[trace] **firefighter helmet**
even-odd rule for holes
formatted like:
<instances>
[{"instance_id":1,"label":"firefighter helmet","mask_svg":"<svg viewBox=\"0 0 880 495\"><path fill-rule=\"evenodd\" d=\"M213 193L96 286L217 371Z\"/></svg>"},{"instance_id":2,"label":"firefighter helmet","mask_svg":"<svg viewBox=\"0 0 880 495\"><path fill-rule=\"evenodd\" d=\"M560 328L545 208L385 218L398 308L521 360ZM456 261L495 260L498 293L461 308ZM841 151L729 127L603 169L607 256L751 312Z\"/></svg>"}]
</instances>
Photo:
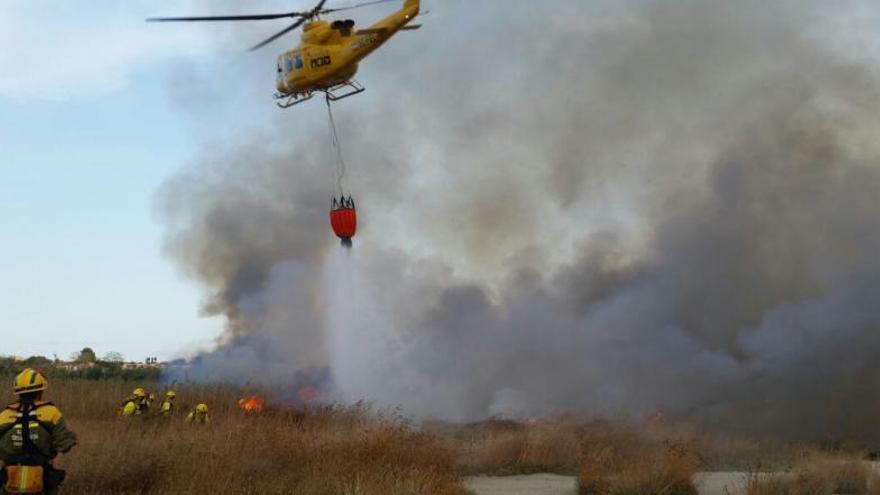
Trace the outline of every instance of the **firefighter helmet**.
<instances>
[{"instance_id":1,"label":"firefighter helmet","mask_svg":"<svg viewBox=\"0 0 880 495\"><path fill-rule=\"evenodd\" d=\"M208 411L208 407L205 403L201 403L196 406L196 411L199 413L206 414Z\"/></svg>"},{"instance_id":2,"label":"firefighter helmet","mask_svg":"<svg viewBox=\"0 0 880 495\"><path fill-rule=\"evenodd\" d=\"M18 395L46 390L48 387L48 383L43 374L30 368L27 368L15 377L13 389L15 394Z\"/></svg>"},{"instance_id":3,"label":"firefighter helmet","mask_svg":"<svg viewBox=\"0 0 880 495\"><path fill-rule=\"evenodd\" d=\"M146 397L145 389L141 388L136 388L132 393L133 396L137 398L142 398Z\"/></svg>"}]
</instances>

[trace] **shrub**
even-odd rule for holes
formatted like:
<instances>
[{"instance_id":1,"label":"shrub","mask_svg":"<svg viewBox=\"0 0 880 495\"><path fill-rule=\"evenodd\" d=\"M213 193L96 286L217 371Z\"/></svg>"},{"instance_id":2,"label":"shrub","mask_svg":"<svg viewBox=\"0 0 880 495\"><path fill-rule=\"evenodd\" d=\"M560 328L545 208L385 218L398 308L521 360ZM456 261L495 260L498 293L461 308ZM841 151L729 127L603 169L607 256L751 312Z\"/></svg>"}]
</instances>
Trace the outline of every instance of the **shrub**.
<instances>
[{"instance_id":1,"label":"shrub","mask_svg":"<svg viewBox=\"0 0 880 495\"><path fill-rule=\"evenodd\" d=\"M824 455L814 452L797 462L789 475L763 476L753 475L748 486L747 495L864 495L880 489L876 479L876 475L872 475L866 464L860 458L851 456L845 457Z\"/></svg>"},{"instance_id":2,"label":"shrub","mask_svg":"<svg viewBox=\"0 0 880 495\"><path fill-rule=\"evenodd\" d=\"M697 495L697 489L693 482L693 478L699 466L698 456L677 446L670 446L664 450L653 448L647 448L617 466L593 462L584 467L578 479L578 490L581 495Z\"/></svg>"}]
</instances>

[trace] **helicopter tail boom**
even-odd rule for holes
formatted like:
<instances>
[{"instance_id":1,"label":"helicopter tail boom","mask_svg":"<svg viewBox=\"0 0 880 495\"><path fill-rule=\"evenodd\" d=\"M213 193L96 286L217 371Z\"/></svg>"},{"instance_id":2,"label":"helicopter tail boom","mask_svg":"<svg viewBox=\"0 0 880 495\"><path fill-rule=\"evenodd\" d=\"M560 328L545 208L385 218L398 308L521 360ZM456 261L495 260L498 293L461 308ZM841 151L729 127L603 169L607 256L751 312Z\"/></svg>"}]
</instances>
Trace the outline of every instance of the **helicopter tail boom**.
<instances>
[{"instance_id":1,"label":"helicopter tail boom","mask_svg":"<svg viewBox=\"0 0 880 495\"><path fill-rule=\"evenodd\" d=\"M420 7L420 0L406 0L403 6L403 8L365 29L360 30L356 33L361 39L353 43L351 47L354 57L361 59L379 47L392 36L399 31L406 28L409 23L419 15Z\"/></svg>"},{"instance_id":2,"label":"helicopter tail boom","mask_svg":"<svg viewBox=\"0 0 880 495\"><path fill-rule=\"evenodd\" d=\"M402 9L401 9L371 26L368 30L373 31L385 30L388 31L388 36L401 29L418 16L420 9L420 0L406 0Z\"/></svg>"}]
</instances>

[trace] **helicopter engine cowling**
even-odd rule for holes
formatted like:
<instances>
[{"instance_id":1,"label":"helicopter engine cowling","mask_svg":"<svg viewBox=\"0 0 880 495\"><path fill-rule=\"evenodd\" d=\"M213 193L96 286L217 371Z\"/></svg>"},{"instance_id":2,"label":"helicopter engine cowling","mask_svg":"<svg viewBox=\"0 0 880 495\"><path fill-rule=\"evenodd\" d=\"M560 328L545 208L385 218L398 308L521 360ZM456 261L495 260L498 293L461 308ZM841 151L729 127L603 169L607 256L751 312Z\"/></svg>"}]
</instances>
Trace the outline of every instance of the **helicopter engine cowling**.
<instances>
[{"instance_id":1,"label":"helicopter engine cowling","mask_svg":"<svg viewBox=\"0 0 880 495\"><path fill-rule=\"evenodd\" d=\"M335 32L327 21L313 21L305 25L301 39L303 43L310 44L325 44L335 33Z\"/></svg>"},{"instance_id":2,"label":"helicopter engine cowling","mask_svg":"<svg viewBox=\"0 0 880 495\"><path fill-rule=\"evenodd\" d=\"M346 20L339 20L335 21L334 20L330 27L344 37L347 37L352 35L355 24L355 21L348 19Z\"/></svg>"}]
</instances>

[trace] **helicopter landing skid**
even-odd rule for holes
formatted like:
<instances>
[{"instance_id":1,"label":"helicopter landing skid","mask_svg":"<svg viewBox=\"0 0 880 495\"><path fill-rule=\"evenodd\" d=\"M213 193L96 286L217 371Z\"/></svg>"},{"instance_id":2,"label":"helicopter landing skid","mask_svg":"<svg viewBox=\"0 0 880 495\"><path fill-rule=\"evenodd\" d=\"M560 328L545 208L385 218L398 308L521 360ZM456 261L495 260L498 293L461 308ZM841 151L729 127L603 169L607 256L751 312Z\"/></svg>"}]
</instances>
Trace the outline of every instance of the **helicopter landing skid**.
<instances>
[{"instance_id":1,"label":"helicopter landing skid","mask_svg":"<svg viewBox=\"0 0 880 495\"><path fill-rule=\"evenodd\" d=\"M327 100L332 101L337 101L363 92L367 89L356 81L352 80L341 84L324 89L318 90L325 93ZM286 94L280 93L273 94L275 99L285 101L276 101L277 106L284 109L289 108L309 100L314 96L315 91L309 91L307 92Z\"/></svg>"},{"instance_id":2,"label":"helicopter landing skid","mask_svg":"<svg viewBox=\"0 0 880 495\"><path fill-rule=\"evenodd\" d=\"M333 101L337 101L363 92L367 89L355 80L353 80L328 88L324 91L328 100Z\"/></svg>"},{"instance_id":3,"label":"helicopter landing skid","mask_svg":"<svg viewBox=\"0 0 880 495\"><path fill-rule=\"evenodd\" d=\"M276 101L277 106L284 109L289 108L309 100L313 97L313 92L309 92L305 93L284 94L277 93L273 96L277 100L286 100L284 101Z\"/></svg>"}]
</instances>

